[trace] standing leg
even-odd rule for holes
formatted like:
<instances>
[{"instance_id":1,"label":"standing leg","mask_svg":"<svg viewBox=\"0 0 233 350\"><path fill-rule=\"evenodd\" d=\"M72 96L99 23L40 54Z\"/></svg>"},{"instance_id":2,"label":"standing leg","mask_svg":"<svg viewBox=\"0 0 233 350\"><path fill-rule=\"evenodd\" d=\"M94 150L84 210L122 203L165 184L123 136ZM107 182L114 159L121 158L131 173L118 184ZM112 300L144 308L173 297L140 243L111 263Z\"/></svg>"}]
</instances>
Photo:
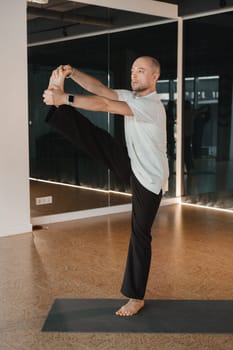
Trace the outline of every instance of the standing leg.
<instances>
[{"instance_id":1,"label":"standing leg","mask_svg":"<svg viewBox=\"0 0 233 350\"><path fill-rule=\"evenodd\" d=\"M131 300L117 312L117 315L124 316L131 316L138 312L144 305L144 297L149 273L151 260L151 228L160 204L162 195L162 190L158 195L151 192L144 188L139 182L133 174L132 177L132 206L133 204L132 212L131 235L125 272L121 292Z\"/></svg>"}]
</instances>

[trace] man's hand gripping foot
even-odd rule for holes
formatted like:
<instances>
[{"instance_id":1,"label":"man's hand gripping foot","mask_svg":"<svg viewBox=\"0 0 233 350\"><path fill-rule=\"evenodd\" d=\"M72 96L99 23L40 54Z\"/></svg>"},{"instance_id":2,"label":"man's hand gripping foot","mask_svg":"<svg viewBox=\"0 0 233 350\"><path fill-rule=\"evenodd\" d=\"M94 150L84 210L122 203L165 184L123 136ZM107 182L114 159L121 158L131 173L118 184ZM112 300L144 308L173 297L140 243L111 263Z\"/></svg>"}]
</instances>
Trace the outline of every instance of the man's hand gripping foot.
<instances>
[{"instance_id":1,"label":"man's hand gripping foot","mask_svg":"<svg viewBox=\"0 0 233 350\"><path fill-rule=\"evenodd\" d=\"M64 82L66 77L69 73L69 69L64 69L64 66L60 66L52 72L47 90L45 90L43 95L44 101L45 104L49 105L53 105L57 107L62 104L66 104L66 96L64 93Z\"/></svg>"}]
</instances>

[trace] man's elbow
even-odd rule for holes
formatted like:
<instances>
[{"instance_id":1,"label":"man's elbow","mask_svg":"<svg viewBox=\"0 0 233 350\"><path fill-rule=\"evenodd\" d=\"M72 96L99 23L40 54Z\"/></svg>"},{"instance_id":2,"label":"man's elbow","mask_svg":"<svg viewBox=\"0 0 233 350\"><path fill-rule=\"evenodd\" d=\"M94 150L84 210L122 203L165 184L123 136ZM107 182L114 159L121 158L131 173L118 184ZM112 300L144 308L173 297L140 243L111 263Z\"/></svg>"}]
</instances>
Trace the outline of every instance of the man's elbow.
<instances>
[{"instance_id":1,"label":"man's elbow","mask_svg":"<svg viewBox=\"0 0 233 350\"><path fill-rule=\"evenodd\" d=\"M106 98L97 96L95 96L95 97L92 101L92 102L89 107L90 110L98 112L110 112L110 106Z\"/></svg>"}]
</instances>

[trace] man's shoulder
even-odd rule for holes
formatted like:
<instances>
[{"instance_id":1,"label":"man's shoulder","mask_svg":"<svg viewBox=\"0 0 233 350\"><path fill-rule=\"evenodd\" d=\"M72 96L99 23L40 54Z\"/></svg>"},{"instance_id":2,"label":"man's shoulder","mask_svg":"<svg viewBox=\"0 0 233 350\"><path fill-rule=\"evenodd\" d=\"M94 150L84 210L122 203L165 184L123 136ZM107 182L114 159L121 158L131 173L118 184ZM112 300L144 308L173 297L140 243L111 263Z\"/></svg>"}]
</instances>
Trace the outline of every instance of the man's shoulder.
<instances>
[{"instance_id":1,"label":"man's shoulder","mask_svg":"<svg viewBox=\"0 0 233 350\"><path fill-rule=\"evenodd\" d=\"M133 92L131 90L123 89L115 89L115 91L117 94L119 99L127 99L133 97Z\"/></svg>"},{"instance_id":2,"label":"man's shoulder","mask_svg":"<svg viewBox=\"0 0 233 350\"><path fill-rule=\"evenodd\" d=\"M152 92L144 96L145 97L149 99L156 100L160 100L160 98L159 94L155 91Z\"/></svg>"}]
</instances>

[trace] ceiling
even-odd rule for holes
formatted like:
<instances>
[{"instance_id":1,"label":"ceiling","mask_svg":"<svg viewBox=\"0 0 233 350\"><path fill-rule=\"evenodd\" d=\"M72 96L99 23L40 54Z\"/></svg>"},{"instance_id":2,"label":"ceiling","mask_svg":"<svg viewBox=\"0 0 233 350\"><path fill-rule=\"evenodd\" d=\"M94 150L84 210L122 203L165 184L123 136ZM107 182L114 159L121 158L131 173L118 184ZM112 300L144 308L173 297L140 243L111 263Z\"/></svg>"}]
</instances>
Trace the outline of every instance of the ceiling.
<instances>
[{"instance_id":1,"label":"ceiling","mask_svg":"<svg viewBox=\"0 0 233 350\"><path fill-rule=\"evenodd\" d=\"M162 20L162 18L138 13L112 9L106 7L89 5L73 1L63 0L47 0L48 4L41 4L34 2L40 0L27 0L27 18L28 40L28 44L51 41L64 38L80 37L87 35L92 35L96 33L116 30L120 28L126 28L131 26L144 25L157 22ZM166 2L179 5L179 15L190 13L200 13L203 11L220 8L233 5L233 0L224 1L220 0L215 2L211 0L196 0L195 2L191 0L181 1L183 0L158 0L161 2ZM228 25L232 30L233 25L232 16L232 12L223 25Z\"/></svg>"},{"instance_id":2,"label":"ceiling","mask_svg":"<svg viewBox=\"0 0 233 350\"><path fill-rule=\"evenodd\" d=\"M55 65L68 62L74 65L78 62L81 67L92 67L96 66L100 69L105 69L107 60L103 59L103 54L107 55L109 49L107 43L109 35L94 35L100 32L115 32L111 37L111 56L119 61L120 53L129 50L138 54L146 54L150 49L150 54L158 56L170 75L176 73L176 50L177 28L175 22L162 26L157 26L156 31L151 27L143 24L154 23L162 18L123 11L110 9L105 7L95 6L64 0L49 0L48 4L40 5L28 1L28 24L28 41L30 49L28 51L29 63L36 64ZM207 16L185 21L184 26L184 41L187 65L191 71L187 74L200 74L205 73L216 74L215 68L231 70L233 55L232 49L233 45L233 38L232 34L233 26L233 11L211 16ZM126 31L123 37L118 29L142 24L140 30ZM43 43L48 45L39 45L35 43ZM79 40L69 40L77 37Z\"/></svg>"},{"instance_id":3,"label":"ceiling","mask_svg":"<svg viewBox=\"0 0 233 350\"><path fill-rule=\"evenodd\" d=\"M79 36L108 30L114 30L118 28L152 22L160 20L162 18L137 13L133 13L133 17L131 12L112 9L104 7L89 5L72 1L62 0L49 0L47 4L42 4L36 3L30 1L27 2L27 17L28 39L28 44L43 41L47 41L60 38L81 35Z\"/></svg>"}]
</instances>

